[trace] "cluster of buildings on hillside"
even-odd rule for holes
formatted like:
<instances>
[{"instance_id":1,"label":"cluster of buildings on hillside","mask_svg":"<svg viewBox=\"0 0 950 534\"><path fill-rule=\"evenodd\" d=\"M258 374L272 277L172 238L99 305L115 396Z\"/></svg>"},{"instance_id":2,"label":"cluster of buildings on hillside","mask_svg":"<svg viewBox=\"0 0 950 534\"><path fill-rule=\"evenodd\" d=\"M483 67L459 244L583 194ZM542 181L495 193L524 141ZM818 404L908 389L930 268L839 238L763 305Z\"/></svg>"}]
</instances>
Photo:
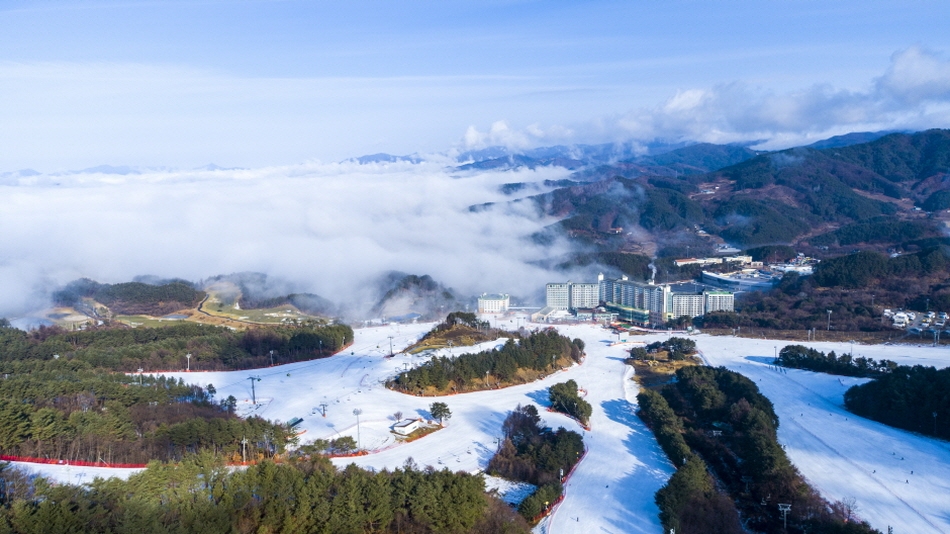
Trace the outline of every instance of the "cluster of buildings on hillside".
<instances>
[{"instance_id":1,"label":"cluster of buildings on hillside","mask_svg":"<svg viewBox=\"0 0 950 534\"><path fill-rule=\"evenodd\" d=\"M618 279L606 279L602 273L594 283L547 283L545 307L532 315L532 320L542 322L573 320L613 321L619 320L643 326L654 327L684 316L693 318L717 311L735 311L735 292L765 290L774 286L786 272L794 271L804 275L812 274L815 261L800 254L796 259L786 263L765 265L761 262L756 262L748 255L702 258L685 258L674 260L676 266L737 264L738 269L731 272L717 273L703 270L701 282L680 282L661 284L633 281L624 276ZM508 312L510 301L508 294L484 294L478 298L478 313L501 314Z\"/></svg>"},{"instance_id":2,"label":"cluster of buildings on hillside","mask_svg":"<svg viewBox=\"0 0 950 534\"><path fill-rule=\"evenodd\" d=\"M621 320L644 326L656 326L682 316L697 317L713 311L734 311L734 293L689 282L657 285L651 282L639 282L630 280L625 276L618 279L607 279L601 274L596 283L550 283L546 285L546 307L532 316L535 321L547 321L564 319L571 315L580 318L594 320Z\"/></svg>"}]
</instances>

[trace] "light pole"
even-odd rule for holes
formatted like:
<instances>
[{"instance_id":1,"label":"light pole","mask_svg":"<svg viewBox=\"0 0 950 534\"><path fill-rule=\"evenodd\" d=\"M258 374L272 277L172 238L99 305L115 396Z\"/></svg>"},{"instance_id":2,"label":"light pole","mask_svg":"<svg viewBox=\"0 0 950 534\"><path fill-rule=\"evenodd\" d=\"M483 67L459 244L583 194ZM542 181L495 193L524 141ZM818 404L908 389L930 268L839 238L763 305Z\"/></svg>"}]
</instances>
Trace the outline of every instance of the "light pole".
<instances>
[{"instance_id":1,"label":"light pole","mask_svg":"<svg viewBox=\"0 0 950 534\"><path fill-rule=\"evenodd\" d=\"M271 350L269 352L271 362L271 366L274 366L274 352L275 351Z\"/></svg>"},{"instance_id":2,"label":"light pole","mask_svg":"<svg viewBox=\"0 0 950 534\"><path fill-rule=\"evenodd\" d=\"M830 325L832 310L828 309L830 310L827 310L828 317L827 330L830 331Z\"/></svg>"},{"instance_id":3,"label":"light pole","mask_svg":"<svg viewBox=\"0 0 950 534\"><path fill-rule=\"evenodd\" d=\"M186 362L187 360L186 367L186 372L190 372L190 360L192 356L192 354L188 353L190 354L186 354Z\"/></svg>"},{"instance_id":4,"label":"light pole","mask_svg":"<svg viewBox=\"0 0 950 534\"><path fill-rule=\"evenodd\" d=\"M358 442L358 451L361 447L360 432L360 421L359 417L362 412L362 410L358 408L357 408L353 410L353 414L357 417Z\"/></svg>"}]
</instances>

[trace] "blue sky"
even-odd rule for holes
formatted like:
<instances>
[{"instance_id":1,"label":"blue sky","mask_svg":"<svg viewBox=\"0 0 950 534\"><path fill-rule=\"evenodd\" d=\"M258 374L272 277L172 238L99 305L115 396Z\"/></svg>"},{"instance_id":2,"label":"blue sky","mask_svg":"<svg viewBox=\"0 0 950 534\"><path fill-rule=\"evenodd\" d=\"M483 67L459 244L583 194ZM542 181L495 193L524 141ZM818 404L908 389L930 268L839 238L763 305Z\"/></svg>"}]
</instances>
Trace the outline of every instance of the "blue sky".
<instances>
[{"instance_id":1,"label":"blue sky","mask_svg":"<svg viewBox=\"0 0 950 534\"><path fill-rule=\"evenodd\" d=\"M932 1L792 2L748 1L696 2L433 1L323 2L283 1L12 1L0 6L0 172L30 167L45 172L105 164L186 167L214 163L227 166L266 166L314 160L331 161L375 152L422 153L504 144L519 147L664 138L724 142L759 139L767 149L788 146L852 130L950 127L950 3Z\"/></svg>"}]
</instances>

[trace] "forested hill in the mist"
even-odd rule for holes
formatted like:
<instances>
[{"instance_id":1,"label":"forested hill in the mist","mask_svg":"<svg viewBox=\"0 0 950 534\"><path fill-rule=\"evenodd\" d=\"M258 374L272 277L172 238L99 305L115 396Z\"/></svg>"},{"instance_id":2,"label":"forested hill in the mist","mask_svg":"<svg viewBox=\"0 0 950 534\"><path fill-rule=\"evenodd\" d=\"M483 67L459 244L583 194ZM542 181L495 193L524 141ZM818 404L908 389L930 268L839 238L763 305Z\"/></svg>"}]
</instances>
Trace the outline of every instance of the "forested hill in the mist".
<instances>
[{"instance_id":1,"label":"forested hill in the mist","mask_svg":"<svg viewBox=\"0 0 950 534\"><path fill-rule=\"evenodd\" d=\"M596 244L600 250L652 252L667 255L685 254L687 245L692 255L707 254L721 241L743 248L772 244L791 244L806 252L821 250L848 252L856 245L871 243L880 250L899 247L906 242L940 236L942 211L950 209L950 130L933 130L912 134L893 133L867 143L821 149L803 147L756 155L712 172L687 173L684 161L696 162L696 153L674 151L654 158L665 166L655 174L630 173L626 163L595 169L605 179L558 189L532 198L546 214L560 218L560 223L539 239L561 234ZM710 154L706 161L710 166L730 155L712 147L698 146ZM592 170L575 173L578 182L591 176ZM682 173L670 172L672 165L681 165ZM643 249L646 242L655 249Z\"/></svg>"}]
</instances>

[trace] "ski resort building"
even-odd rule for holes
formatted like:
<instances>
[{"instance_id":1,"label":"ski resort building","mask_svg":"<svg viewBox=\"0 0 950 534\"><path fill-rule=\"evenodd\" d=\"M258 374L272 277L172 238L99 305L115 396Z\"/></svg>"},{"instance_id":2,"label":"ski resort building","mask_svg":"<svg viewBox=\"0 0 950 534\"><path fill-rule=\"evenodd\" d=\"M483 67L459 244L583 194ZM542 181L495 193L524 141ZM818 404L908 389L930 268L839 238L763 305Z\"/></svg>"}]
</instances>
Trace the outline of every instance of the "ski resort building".
<instances>
[{"instance_id":1,"label":"ski resort building","mask_svg":"<svg viewBox=\"0 0 950 534\"><path fill-rule=\"evenodd\" d=\"M498 314L505 313L508 311L510 300L508 294L491 294L483 293L478 299L478 313L483 314Z\"/></svg>"},{"instance_id":2,"label":"ski resort building","mask_svg":"<svg viewBox=\"0 0 950 534\"><path fill-rule=\"evenodd\" d=\"M645 326L662 324L669 320L683 316L696 317L711 311L734 311L734 295L727 291L710 289L703 285L690 282L658 285L651 282L635 282L624 276L619 279L605 279L601 273L596 284L552 283L546 286L547 305L545 309L570 311L577 314L577 310L592 310L602 305L607 312L622 320Z\"/></svg>"},{"instance_id":3,"label":"ski resort building","mask_svg":"<svg viewBox=\"0 0 950 534\"><path fill-rule=\"evenodd\" d=\"M397 434L405 436L409 436L413 432L421 428L421 421L417 419L405 419L393 425L392 430Z\"/></svg>"},{"instance_id":4,"label":"ski resort building","mask_svg":"<svg viewBox=\"0 0 950 534\"><path fill-rule=\"evenodd\" d=\"M598 283L574 283L570 281L566 283L550 283L546 285L546 306L558 310L566 310L587 309L596 308L600 303L600 288Z\"/></svg>"}]
</instances>

